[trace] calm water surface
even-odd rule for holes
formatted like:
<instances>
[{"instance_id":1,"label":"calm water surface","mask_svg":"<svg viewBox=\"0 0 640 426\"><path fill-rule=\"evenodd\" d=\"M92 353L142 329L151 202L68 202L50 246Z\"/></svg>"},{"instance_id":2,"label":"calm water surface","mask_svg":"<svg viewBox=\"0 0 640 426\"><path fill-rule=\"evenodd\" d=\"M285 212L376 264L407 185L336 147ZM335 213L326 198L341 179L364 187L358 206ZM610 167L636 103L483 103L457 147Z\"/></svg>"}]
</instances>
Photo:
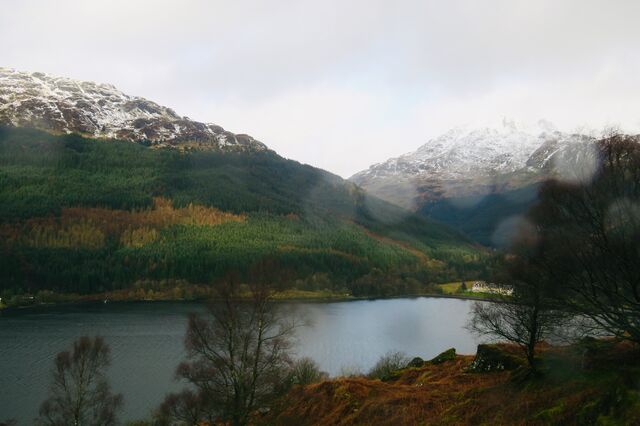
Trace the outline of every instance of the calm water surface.
<instances>
[{"instance_id":1,"label":"calm water surface","mask_svg":"<svg viewBox=\"0 0 640 426\"><path fill-rule=\"evenodd\" d=\"M18 419L20 424L31 424L41 401L45 399L54 357L58 352L67 348L78 336L101 334L112 349L112 365L108 373L113 390L124 394L125 401L123 420L144 419L163 399L165 393L178 390L183 386L173 380L175 368L184 356L183 342L188 313L205 311L204 305L187 303L111 303L92 306L57 307L0 315L0 421L10 418ZM413 298L329 303L299 303L283 305L289 315L304 316L310 325L299 329L296 338L297 356L310 356L318 362L322 369L333 375L339 374L343 368L366 371L386 352L398 350L411 356L432 357L450 347L455 347L459 353L474 353L477 340L464 328L472 302L446 298Z\"/></svg>"}]
</instances>

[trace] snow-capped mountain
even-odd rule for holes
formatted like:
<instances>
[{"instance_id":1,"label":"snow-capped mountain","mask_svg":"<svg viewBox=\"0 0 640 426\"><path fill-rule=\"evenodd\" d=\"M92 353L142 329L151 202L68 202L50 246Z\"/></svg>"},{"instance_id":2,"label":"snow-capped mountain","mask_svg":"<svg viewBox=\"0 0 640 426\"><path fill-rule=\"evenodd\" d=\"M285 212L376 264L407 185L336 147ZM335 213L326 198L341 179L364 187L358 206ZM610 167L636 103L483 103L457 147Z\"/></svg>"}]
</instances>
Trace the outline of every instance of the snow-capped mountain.
<instances>
[{"instance_id":1,"label":"snow-capped mountain","mask_svg":"<svg viewBox=\"0 0 640 426\"><path fill-rule=\"evenodd\" d=\"M0 124L22 127L32 127L53 132L78 133L92 137L109 138L144 142L160 146L185 146L211 149L265 151L267 146L247 135L230 133L218 125L197 122L177 114L171 109L142 98L126 95L111 85L51 76L43 73L28 73L0 67Z\"/></svg>"},{"instance_id":2,"label":"snow-capped mountain","mask_svg":"<svg viewBox=\"0 0 640 426\"><path fill-rule=\"evenodd\" d=\"M541 120L534 126L526 127L504 119L501 127L495 128L456 128L430 140L415 151L374 165L349 179L380 197L404 206L416 208L424 202L435 199L492 193L515 188L530 182L547 173L563 172L555 169L561 164L556 159L567 157L567 149L578 150L589 145L590 137L560 132L549 122Z\"/></svg>"}]
</instances>

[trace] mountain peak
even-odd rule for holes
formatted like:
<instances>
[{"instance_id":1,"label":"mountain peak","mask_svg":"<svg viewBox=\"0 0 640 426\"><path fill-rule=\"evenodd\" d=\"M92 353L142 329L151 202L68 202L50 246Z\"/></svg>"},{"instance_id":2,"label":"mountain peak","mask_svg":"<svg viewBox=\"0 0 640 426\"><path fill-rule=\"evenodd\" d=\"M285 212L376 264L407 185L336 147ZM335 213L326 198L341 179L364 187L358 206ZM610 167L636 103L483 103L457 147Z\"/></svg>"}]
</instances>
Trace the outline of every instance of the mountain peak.
<instances>
[{"instance_id":1,"label":"mountain peak","mask_svg":"<svg viewBox=\"0 0 640 426\"><path fill-rule=\"evenodd\" d=\"M549 166L553 156L557 157L567 146L588 141L588 137L560 132L552 123L546 120L540 120L532 125L520 123L505 118L496 127L477 127L465 126L457 127L431 139L414 151L372 166L352 176L351 180L384 199L411 208L417 199L423 200L489 193L505 185L513 185L505 177L518 173L522 175L536 174Z\"/></svg>"},{"instance_id":2,"label":"mountain peak","mask_svg":"<svg viewBox=\"0 0 640 426\"><path fill-rule=\"evenodd\" d=\"M227 150L263 151L268 149L265 145L247 135L236 135L215 124L197 122L179 115L173 110L141 97L130 96L118 90L115 86L54 76L40 72L27 73L0 67L0 124L22 127L31 127L59 133L77 133L93 137L110 138L149 143L158 146L185 146Z\"/></svg>"},{"instance_id":3,"label":"mountain peak","mask_svg":"<svg viewBox=\"0 0 640 426\"><path fill-rule=\"evenodd\" d=\"M480 127L460 126L453 128L441 135L431 139L414 151L372 166L367 170L357 174L352 178L356 181L365 174L417 175L438 175L445 179L458 179L472 175L489 175L498 172L509 172L523 167L531 154L547 139L559 134L551 123L542 120L534 126L525 126L512 120L503 119L502 125L494 127Z\"/></svg>"}]
</instances>

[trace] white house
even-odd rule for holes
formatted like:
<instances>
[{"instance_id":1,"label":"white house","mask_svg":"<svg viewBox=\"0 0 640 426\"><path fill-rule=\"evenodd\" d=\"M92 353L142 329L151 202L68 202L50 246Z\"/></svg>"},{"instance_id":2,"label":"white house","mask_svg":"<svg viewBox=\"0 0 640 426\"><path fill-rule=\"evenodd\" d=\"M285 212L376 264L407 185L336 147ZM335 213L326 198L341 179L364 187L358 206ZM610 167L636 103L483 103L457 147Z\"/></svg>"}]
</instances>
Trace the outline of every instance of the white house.
<instances>
[{"instance_id":1,"label":"white house","mask_svg":"<svg viewBox=\"0 0 640 426\"><path fill-rule=\"evenodd\" d=\"M485 293L506 295L511 296L513 293L513 289L509 286L503 286L491 283L487 283L484 281L475 281L472 286L471 292L480 293Z\"/></svg>"}]
</instances>

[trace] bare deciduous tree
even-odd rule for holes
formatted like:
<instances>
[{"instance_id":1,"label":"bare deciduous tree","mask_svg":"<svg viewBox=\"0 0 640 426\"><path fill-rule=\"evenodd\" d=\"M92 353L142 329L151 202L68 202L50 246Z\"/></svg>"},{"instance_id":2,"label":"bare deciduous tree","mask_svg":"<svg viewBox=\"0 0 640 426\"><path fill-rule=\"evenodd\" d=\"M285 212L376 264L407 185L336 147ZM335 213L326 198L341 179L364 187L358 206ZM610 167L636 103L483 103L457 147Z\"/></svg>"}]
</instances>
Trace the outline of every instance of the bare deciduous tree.
<instances>
[{"instance_id":1,"label":"bare deciduous tree","mask_svg":"<svg viewBox=\"0 0 640 426\"><path fill-rule=\"evenodd\" d=\"M197 393L188 389L178 393L168 395L165 400L161 405L159 410L158 421L159 424L175 424L177 421L187 425L198 425L202 420L207 420L213 424L214 417L208 416L206 404L201 393Z\"/></svg>"},{"instance_id":2,"label":"bare deciduous tree","mask_svg":"<svg viewBox=\"0 0 640 426\"><path fill-rule=\"evenodd\" d=\"M505 257L496 279L511 289L512 294L499 294L496 303L476 302L473 306L468 328L476 334L514 343L520 347L525 355L529 366L535 374L538 370L536 360L536 347L539 342L550 335L563 321L567 314L558 309L549 293L549 288L553 282L553 271L544 254L546 246L539 241L535 231L526 226L521 229L517 239L513 245L510 254Z\"/></svg>"},{"instance_id":3,"label":"bare deciduous tree","mask_svg":"<svg viewBox=\"0 0 640 426\"><path fill-rule=\"evenodd\" d=\"M540 192L540 202L530 215L547 244L554 247L554 252L547 255L547 260L553 263L557 276L558 300L565 308L588 318L610 334L640 343L640 144L637 137L614 135L597 143L597 154L600 166L592 181L580 184L570 184L554 181L547 183Z\"/></svg>"},{"instance_id":4,"label":"bare deciduous tree","mask_svg":"<svg viewBox=\"0 0 640 426\"><path fill-rule=\"evenodd\" d=\"M510 301L506 301L502 303L487 303L475 302L472 311L472 319L468 327L476 333L483 336L488 336L516 344L522 349L532 371L537 372L536 351L536 346L552 328L556 326L553 316L549 310L542 309L534 304Z\"/></svg>"},{"instance_id":5,"label":"bare deciduous tree","mask_svg":"<svg viewBox=\"0 0 640 426\"><path fill-rule=\"evenodd\" d=\"M273 398L286 380L290 359L288 353L289 339L296 324L284 321L278 306L272 303L269 290L264 284L252 287L250 300L240 300L237 293L237 286L231 282L222 286L221 300L210 305L208 317L194 315L190 317L186 339L188 360L178 367L177 376L187 381L194 391L187 391L180 394L169 395L159 410L158 421L166 423L182 421L192 424L198 421L213 423L217 421L227 421L234 425L247 425L250 414Z\"/></svg>"},{"instance_id":6,"label":"bare deciduous tree","mask_svg":"<svg viewBox=\"0 0 640 426\"><path fill-rule=\"evenodd\" d=\"M92 338L85 336L74 342L72 350L60 352L56 357L52 383L49 398L43 402L37 422L43 425L62 426L75 425L108 426L117 424L117 413L122 405L122 396L112 394L108 383L105 377L105 371L110 364L110 350L103 338L99 337Z\"/></svg>"},{"instance_id":7,"label":"bare deciduous tree","mask_svg":"<svg viewBox=\"0 0 640 426\"><path fill-rule=\"evenodd\" d=\"M612 135L596 143L593 155L598 166L591 178L576 182L550 181L544 184L540 192L540 201L528 215L534 235L515 248L507 264L507 282L515 288L513 297L498 304L479 304L475 306L471 328L479 334L490 335L516 343L524 349L530 364L535 367L535 344L554 328L566 315L577 315L580 323L588 324L590 331L605 332L640 344L640 144L637 136Z\"/></svg>"}]
</instances>

